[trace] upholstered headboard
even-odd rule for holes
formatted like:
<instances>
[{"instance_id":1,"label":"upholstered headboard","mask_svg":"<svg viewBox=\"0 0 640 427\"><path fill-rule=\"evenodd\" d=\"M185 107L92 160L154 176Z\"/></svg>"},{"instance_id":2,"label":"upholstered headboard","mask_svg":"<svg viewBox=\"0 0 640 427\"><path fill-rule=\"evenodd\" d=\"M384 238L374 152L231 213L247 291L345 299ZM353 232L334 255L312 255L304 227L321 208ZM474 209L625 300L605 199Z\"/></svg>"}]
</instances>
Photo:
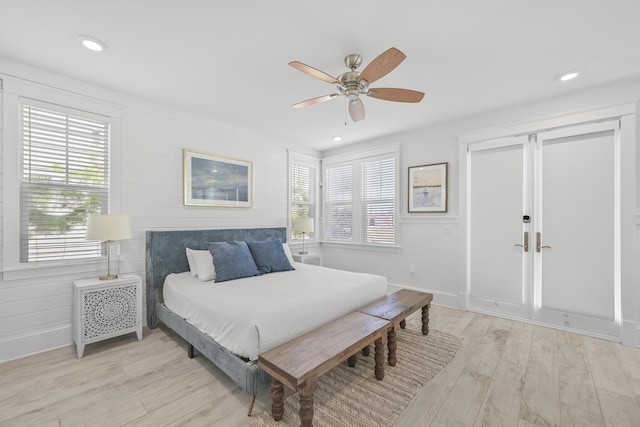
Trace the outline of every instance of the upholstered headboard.
<instances>
[{"instance_id":1,"label":"upholstered headboard","mask_svg":"<svg viewBox=\"0 0 640 427\"><path fill-rule=\"evenodd\" d=\"M188 266L185 249L188 245L193 247L206 246L206 242L227 241L258 241L274 239L280 239L286 243L286 228L276 228L230 229L206 230L149 231L146 232L146 275L147 307L147 323L150 328L156 328L155 307L155 302L162 302L162 289L166 276L171 273L187 272Z\"/></svg>"}]
</instances>

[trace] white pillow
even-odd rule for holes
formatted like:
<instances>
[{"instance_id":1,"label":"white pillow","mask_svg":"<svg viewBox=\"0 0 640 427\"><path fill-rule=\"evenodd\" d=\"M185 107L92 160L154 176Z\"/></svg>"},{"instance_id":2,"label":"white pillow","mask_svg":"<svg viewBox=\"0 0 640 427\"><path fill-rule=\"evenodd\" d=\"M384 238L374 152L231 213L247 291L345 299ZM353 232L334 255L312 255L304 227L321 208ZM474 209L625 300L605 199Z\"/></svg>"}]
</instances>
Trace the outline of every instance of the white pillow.
<instances>
[{"instance_id":1,"label":"white pillow","mask_svg":"<svg viewBox=\"0 0 640 427\"><path fill-rule=\"evenodd\" d=\"M209 250L193 250L187 247L187 258L189 263L189 254L190 252L194 266L193 270L190 263L190 268L192 276L194 276L193 271L195 270L198 280L203 281L215 280L216 276L215 268L213 262L213 258Z\"/></svg>"},{"instance_id":2,"label":"white pillow","mask_svg":"<svg viewBox=\"0 0 640 427\"><path fill-rule=\"evenodd\" d=\"M189 269L191 274L191 277L195 277L197 274L195 261L194 261L192 253L194 250L187 247L186 250L186 254L188 262Z\"/></svg>"},{"instance_id":3,"label":"white pillow","mask_svg":"<svg viewBox=\"0 0 640 427\"><path fill-rule=\"evenodd\" d=\"M288 245L289 244L283 243L283 248L286 255L291 266L295 268L294 266L294 262L291 251Z\"/></svg>"}]
</instances>

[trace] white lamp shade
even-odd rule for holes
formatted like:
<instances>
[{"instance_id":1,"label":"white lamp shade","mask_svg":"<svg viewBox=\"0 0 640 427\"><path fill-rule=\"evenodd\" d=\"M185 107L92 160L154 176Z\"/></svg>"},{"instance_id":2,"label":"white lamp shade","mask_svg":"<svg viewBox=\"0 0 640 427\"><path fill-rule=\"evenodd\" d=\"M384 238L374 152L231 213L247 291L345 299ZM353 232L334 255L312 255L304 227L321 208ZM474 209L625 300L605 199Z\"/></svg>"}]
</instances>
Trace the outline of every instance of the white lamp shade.
<instances>
[{"instance_id":1,"label":"white lamp shade","mask_svg":"<svg viewBox=\"0 0 640 427\"><path fill-rule=\"evenodd\" d=\"M87 223L86 240L112 241L117 240L125 240L131 238L130 220L128 215L89 215Z\"/></svg>"},{"instance_id":2,"label":"white lamp shade","mask_svg":"<svg viewBox=\"0 0 640 427\"><path fill-rule=\"evenodd\" d=\"M303 217L302 218L298 218L294 221L293 228L295 232L300 232L309 233L314 232L314 222L313 218Z\"/></svg>"}]
</instances>

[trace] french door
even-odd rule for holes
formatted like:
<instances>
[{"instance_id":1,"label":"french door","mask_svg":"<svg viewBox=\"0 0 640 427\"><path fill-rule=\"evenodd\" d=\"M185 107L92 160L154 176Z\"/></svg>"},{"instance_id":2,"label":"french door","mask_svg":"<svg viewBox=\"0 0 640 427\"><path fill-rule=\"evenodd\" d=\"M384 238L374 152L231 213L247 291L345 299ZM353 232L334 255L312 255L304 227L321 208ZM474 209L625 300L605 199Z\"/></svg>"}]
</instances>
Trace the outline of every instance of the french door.
<instances>
[{"instance_id":1,"label":"french door","mask_svg":"<svg viewBox=\"0 0 640 427\"><path fill-rule=\"evenodd\" d=\"M468 145L468 276L467 291L469 308L539 321L611 336L619 336L620 307L619 252L618 189L618 120L574 127Z\"/></svg>"}]
</instances>

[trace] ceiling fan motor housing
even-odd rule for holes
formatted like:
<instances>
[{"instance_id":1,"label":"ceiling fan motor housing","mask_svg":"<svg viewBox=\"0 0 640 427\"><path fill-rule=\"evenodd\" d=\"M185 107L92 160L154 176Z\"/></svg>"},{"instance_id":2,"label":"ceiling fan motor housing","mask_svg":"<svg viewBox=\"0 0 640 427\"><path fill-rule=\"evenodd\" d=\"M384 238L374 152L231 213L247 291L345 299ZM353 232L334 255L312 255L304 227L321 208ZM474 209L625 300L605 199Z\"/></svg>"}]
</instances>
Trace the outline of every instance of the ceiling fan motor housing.
<instances>
[{"instance_id":1,"label":"ceiling fan motor housing","mask_svg":"<svg viewBox=\"0 0 640 427\"><path fill-rule=\"evenodd\" d=\"M341 92L343 94L350 100L354 100L358 98L359 94L366 93L368 89L368 83L364 80L358 81L358 77L360 74L360 72L353 71L349 71L342 74L337 77L337 79L340 84L336 85Z\"/></svg>"}]
</instances>

